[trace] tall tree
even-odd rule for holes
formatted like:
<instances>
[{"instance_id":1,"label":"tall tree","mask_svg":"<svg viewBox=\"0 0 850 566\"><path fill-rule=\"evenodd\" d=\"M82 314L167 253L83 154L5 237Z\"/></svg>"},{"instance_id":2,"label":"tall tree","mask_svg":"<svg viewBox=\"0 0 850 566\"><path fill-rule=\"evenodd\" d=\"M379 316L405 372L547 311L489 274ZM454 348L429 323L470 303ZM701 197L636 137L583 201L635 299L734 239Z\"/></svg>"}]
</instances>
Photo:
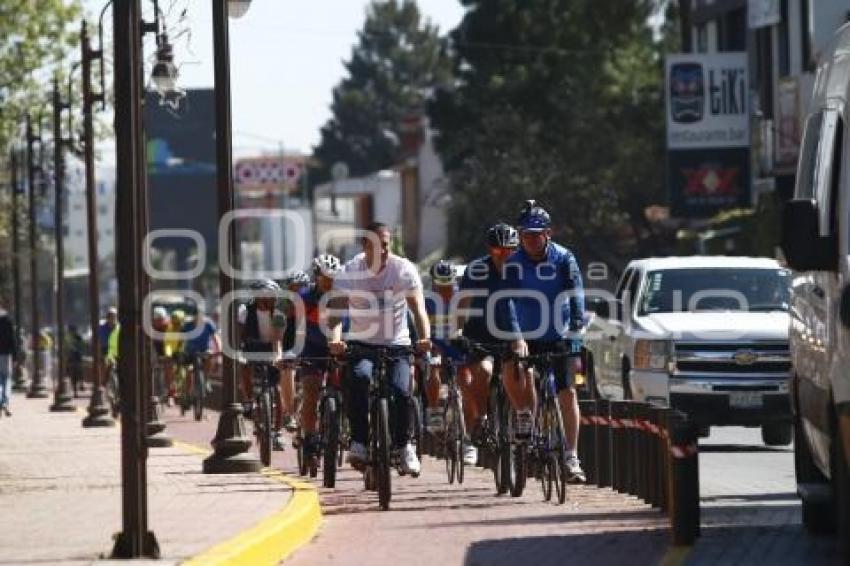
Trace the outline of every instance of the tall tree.
<instances>
[{"instance_id":1,"label":"tall tree","mask_svg":"<svg viewBox=\"0 0 850 566\"><path fill-rule=\"evenodd\" d=\"M39 76L37 70L46 68L48 64L63 61L71 48L76 45L79 29L70 25L81 13L79 0L0 0L0 64L0 155L4 160L8 153L8 144L23 122L23 114L28 110L36 110L43 105L47 95L47 82L52 75Z\"/></svg>"},{"instance_id":2,"label":"tall tree","mask_svg":"<svg viewBox=\"0 0 850 566\"><path fill-rule=\"evenodd\" d=\"M663 200L663 125L661 36L650 24L651 16L658 15L664 0L498 0L461 0L468 13L450 36L457 82L437 94L428 111L438 134L437 145L451 179L453 202L450 214L450 240L453 252L468 256L476 253L484 228L498 219L513 221L523 198L535 198L551 209L559 238L598 258L617 251L598 243L606 237L632 233L645 236L644 206ZM483 212L481 202L489 203Z\"/></svg>"},{"instance_id":3,"label":"tall tree","mask_svg":"<svg viewBox=\"0 0 850 566\"><path fill-rule=\"evenodd\" d=\"M353 48L351 58L344 63L348 74L333 91L332 117L321 130L321 141L314 149L314 156L321 165L317 180L327 179L330 167L337 162L346 162L352 175L361 175L390 167L395 161L399 125L405 114L423 112L425 99L431 90L448 82L451 75L451 63L436 27L422 16L415 0L374 0L367 9L364 27L358 34L358 42Z\"/></svg>"}]
</instances>

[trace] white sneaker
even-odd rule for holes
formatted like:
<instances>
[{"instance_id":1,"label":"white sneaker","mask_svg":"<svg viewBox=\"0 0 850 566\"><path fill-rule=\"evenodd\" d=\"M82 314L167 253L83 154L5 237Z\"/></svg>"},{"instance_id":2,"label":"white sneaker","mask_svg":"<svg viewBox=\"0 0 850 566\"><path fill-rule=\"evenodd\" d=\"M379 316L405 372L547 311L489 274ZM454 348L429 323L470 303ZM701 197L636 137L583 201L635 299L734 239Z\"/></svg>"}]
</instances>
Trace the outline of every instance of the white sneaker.
<instances>
[{"instance_id":1,"label":"white sneaker","mask_svg":"<svg viewBox=\"0 0 850 566\"><path fill-rule=\"evenodd\" d=\"M475 466L477 462L478 454L477 448L472 443L468 442L464 442L463 451L463 460L465 465L470 466Z\"/></svg>"},{"instance_id":2,"label":"white sneaker","mask_svg":"<svg viewBox=\"0 0 850 566\"><path fill-rule=\"evenodd\" d=\"M355 441L351 441L347 458L348 462L355 467L365 464L368 458L367 450L365 445Z\"/></svg>"},{"instance_id":3,"label":"white sneaker","mask_svg":"<svg viewBox=\"0 0 850 566\"><path fill-rule=\"evenodd\" d=\"M533 413L529 410L522 411L517 411L515 423L515 435L518 437L526 438L530 436L533 428Z\"/></svg>"},{"instance_id":4,"label":"white sneaker","mask_svg":"<svg viewBox=\"0 0 850 566\"><path fill-rule=\"evenodd\" d=\"M416 453L414 446L409 442L405 447L400 450L400 471L404 474L409 474L414 477L418 477L421 470L421 465Z\"/></svg>"},{"instance_id":5,"label":"white sneaker","mask_svg":"<svg viewBox=\"0 0 850 566\"><path fill-rule=\"evenodd\" d=\"M566 461L567 475L567 483L586 483L586 476L580 465L580 462L578 458L574 456L569 456Z\"/></svg>"},{"instance_id":6,"label":"white sneaker","mask_svg":"<svg viewBox=\"0 0 850 566\"><path fill-rule=\"evenodd\" d=\"M426 411L426 417L427 421L426 428L430 434L436 434L444 431L444 418L443 409L439 408L428 408Z\"/></svg>"}]
</instances>

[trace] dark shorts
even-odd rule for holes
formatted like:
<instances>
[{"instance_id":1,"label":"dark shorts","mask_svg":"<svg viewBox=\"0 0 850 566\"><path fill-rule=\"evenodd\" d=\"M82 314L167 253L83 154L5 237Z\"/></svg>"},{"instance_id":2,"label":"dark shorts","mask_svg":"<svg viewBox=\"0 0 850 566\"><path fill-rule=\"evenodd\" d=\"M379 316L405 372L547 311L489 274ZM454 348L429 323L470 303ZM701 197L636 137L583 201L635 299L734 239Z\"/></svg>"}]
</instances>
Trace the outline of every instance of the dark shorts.
<instances>
[{"instance_id":1,"label":"dark shorts","mask_svg":"<svg viewBox=\"0 0 850 566\"><path fill-rule=\"evenodd\" d=\"M152 342L153 344L154 350L157 356L161 357L165 355L165 350L164 341L156 340Z\"/></svg>"},{"instance_id":2,"label":"dark shorts","mask_svg":"<svg viewBox=\"0 0 850 566\"><path fill-rule=\"evenodd\" d=\"M569 356L557 357L552 361L554 373L556 388L558 392L574 386L574 375L572 368L571 360ZM528 341L529 355L536 355L549 352L562 353L568 353L570 350L569 344L564 341Z\"/></svg>"}]
</instances>

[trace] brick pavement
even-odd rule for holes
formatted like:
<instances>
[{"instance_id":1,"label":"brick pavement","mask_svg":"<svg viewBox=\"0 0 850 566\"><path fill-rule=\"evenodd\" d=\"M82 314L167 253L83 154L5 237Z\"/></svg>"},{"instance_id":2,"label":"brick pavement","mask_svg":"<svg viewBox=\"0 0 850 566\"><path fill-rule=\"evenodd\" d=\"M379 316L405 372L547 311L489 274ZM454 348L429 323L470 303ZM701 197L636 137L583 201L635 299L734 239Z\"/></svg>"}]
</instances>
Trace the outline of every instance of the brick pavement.
<instances>
[{"instance_id":1,"label":"brick pavement","mask_svg":"<svg viewBox=\"0 0 850 566\"><path fill-rule=\"evenodd\" d=\"M83 429L80 413L52 413L48 410L51 400L29 400L17 394L13 400L13 417L0 421L0 564L87 564L109 554L112 546L112 534L121 529L120 446L119 429ZM291 495L290 487L257 474L209 476L201 473L201 455L176 447L151 450L148 465L150 526L157 536L166 563L174 563L197 554L222 541L229 539L285 506Z\"/></svg>"},{"instance_id":2,"label":"brick pavement","mask_svg":"<svg viewBox=\"0 0 850 566\"><path fill-rule=\"evenodd\" d=\"M327 564L402 563L406 566L427 565L556 564L584 561L588 564L658 564L666 557L677 556L687 564L802 564L825 565L837 563L837 549L833 539L808 536L802 528L800 504L795 492L792 448L768 449L762 446L758 429L713 428L711 438L701 441L700 466L702 534L693 548L676 555L670 555L668 519L631 497L588 486L571 487L566 505L543 504L539 484L531 482L522 498L495 497L490 473L481 469L468 470L464 486L447 485L443 463L426 457L421 478L394 478L394 497L390 512L378 512L376 494L363 492L361 476L345 466L340 473L337 490L326 490L314 481L320 493L324 518L320 533L311 544L296 552L286 564L310 566ZM214 431L216 414L200 425L178 416L173 408L168 413L169 430L174 436L196 444L207 444ZM275 453L272 465L293 476L297 472L292 449L283 454Z\"/></svg>"}]
</instances>

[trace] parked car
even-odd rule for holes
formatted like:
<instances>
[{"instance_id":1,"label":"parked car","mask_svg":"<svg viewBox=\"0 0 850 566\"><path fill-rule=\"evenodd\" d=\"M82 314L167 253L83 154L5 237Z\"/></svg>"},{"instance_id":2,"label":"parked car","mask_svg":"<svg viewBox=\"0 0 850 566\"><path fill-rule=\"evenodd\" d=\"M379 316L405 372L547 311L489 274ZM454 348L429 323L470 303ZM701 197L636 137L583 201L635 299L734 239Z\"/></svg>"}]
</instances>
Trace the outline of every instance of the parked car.
<instances>
[{"instance_id":1,"label":"parked car","mask_svg":"<svg viewBox=\"0 0 850 566\"><path fill-rule=\"evenodd\" d=\"M789 383L791 371L788 337L789 272L772 259L740 257L697 256L642 259L629 263L611 300L592 298L587 303L594 314L585 338L589 391L607 399L633 399L671 406L684 412L706 432L711 425L761 426L764 443L784 446L792 441Z\"/></svg>"},{"instance_id":2,"label":"parked car","mask_svg":"<svg viewBox=\"0 0 850 566\"><path fill-rule=\"evenodd\" d=\"M782 246L789 266L795 271L791 293L791 324L790 343L795 372L792 386L795 430L795 463L798 492L803 502L803 524L812 532L836 531L843 548L844 562L850 564L850 287L850 181L847 156L850 148L844 129L850 118L848 103L850 99L850 26L845 25L837 33L834 41L819 64L801 148L794 198L784 209Z\"/></svg>"}]
</instances>

